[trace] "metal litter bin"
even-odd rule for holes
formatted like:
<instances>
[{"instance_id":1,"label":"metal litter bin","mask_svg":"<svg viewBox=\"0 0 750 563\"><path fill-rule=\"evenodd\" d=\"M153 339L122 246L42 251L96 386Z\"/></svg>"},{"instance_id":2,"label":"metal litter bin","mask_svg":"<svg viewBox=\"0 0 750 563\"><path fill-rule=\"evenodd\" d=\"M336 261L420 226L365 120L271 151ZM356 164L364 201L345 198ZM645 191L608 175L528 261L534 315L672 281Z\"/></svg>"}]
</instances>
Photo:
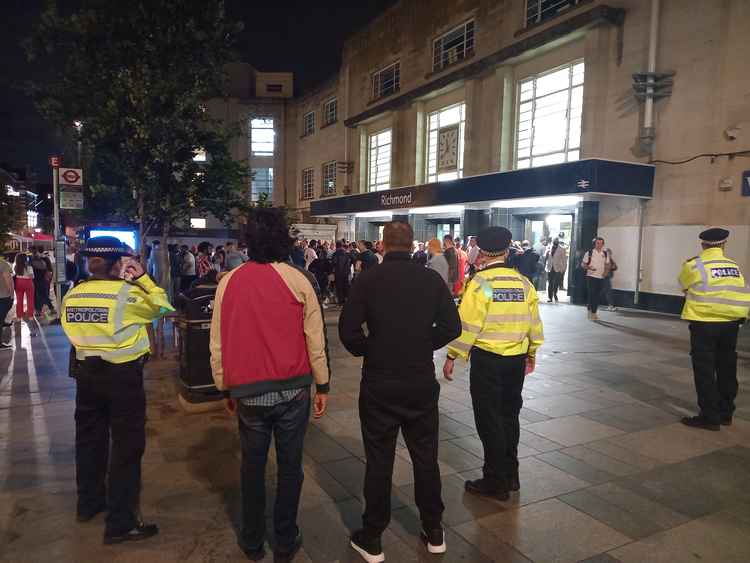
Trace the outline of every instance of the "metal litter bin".
<instances>
[{"instance_id":1,"label":"metal litter bin","mask_svg":"<svg viewBox=\"0 0 750 563\"><path fill-rule=\"evenodd\" d=\"M201 402L217 400L222 398L222 393L216 389L211 373L209 343L211 319L215 294L215 289L200 295L185 299L183 313L174 323L179 333L179 358L180 366L178 379L183 397L190 402Z\"/></svg>"}]
</instances>

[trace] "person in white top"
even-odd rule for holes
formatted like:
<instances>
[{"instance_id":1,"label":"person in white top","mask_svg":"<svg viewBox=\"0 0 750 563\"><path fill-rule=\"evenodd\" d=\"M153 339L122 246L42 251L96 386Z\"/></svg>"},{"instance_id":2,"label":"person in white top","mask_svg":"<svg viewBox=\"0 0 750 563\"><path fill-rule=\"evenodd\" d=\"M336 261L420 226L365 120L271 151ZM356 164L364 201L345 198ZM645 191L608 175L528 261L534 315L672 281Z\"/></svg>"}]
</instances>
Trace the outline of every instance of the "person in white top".
<instances>
[{"instance_id":1,"label":"person in white top","mask_svg":"<svg viewBox=\"0 0 750 563\"><path fill-rule=\"evenodd\" d=\"M548 274L548 303L558 302L558 289L562 287L568 260L566 249L564 245L560 242L558 238L555 238L551 246L546 252L546 257L545 268Z\"/></svg>"},{"instance_id":2,"label":"person in white top","mask_svg":"<svg viewBox=\"0 0 750 563\"><path fill-rule=\"evenodd\" d=\"M597 312L604 279L609 274L610 260L609 254L604 247L605 240L600 237L596 237L593 241L593 248L584 255L582 267L586 272L587 285L588 291L588 316L589 320L598 320Z\"/></svg>"},{"instance_id":3,"label":"person in white top","mask_svg":"<svg viewBox=\"0 0 750 563\"><path fill-rule=\"evenodd\" d=\"M33 318L35 309L34 304L34 287L33 283L34 275L34 271L30 263L29 257L25 253L19 252L16 256L14 265L15 281L16 309L16 316L17 320L23 319L27 321ZM24 296L26 302L26 306L24 310ZM32 336L34 335L32 330Z\"/></svg>"},{"instance_id":4,"label":"person in white top","mask_svg":"<svg viewBox=\"0 0 750 563\"><path fill-rule=\"evenodd\" d=\"M467 255L468 255L469 273L471 277L476 273L477 267L477 259L479 255L480 250L477 244L476 237L472 236L469 239Z\"/></svg>"},{"instance_id":5,"label":"person in white top","mask_svg":"<svg viewBox=\"0 0 750 563\"><path fill-rule=\"evenodd\" d=\"M316 240L311 240L306 248L304 252L305 265L305 269L309 270L309 266L318 258L317 249L318 244Z\"/></svg>"}]
</instances>

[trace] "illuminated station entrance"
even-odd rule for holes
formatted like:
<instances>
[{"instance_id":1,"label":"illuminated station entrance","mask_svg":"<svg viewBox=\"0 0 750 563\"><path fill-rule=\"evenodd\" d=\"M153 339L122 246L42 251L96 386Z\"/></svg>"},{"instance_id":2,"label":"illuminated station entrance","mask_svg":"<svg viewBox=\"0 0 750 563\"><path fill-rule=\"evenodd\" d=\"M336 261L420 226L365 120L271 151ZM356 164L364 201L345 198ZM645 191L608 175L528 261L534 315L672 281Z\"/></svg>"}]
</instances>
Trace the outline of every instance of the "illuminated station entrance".
<instances>
[{"instance_id":1,"label":"illuminated station entrance","mask_svg":"<svg viewBox=\"0 0 750 563\"><path fill-rule=\"evenodd\" d=\"M322 218L347 219L357 240L377 240L382 238L382 227L391 220L408 221L413 227L416 240L423 242L449 234L464 240L488 226L503 226L512 231L514 240L527 241L539 248L543 240L559 239L566 247L569 261L564 286L573 303L585 302L585 291L579 265L599 229L599 205L603 198L632 198L651 199L653 191L654 166L597 159L587 159L568 163L467 177L453 180L326 199L312 202L311 215Z\"/></svg>"}]
</instances>

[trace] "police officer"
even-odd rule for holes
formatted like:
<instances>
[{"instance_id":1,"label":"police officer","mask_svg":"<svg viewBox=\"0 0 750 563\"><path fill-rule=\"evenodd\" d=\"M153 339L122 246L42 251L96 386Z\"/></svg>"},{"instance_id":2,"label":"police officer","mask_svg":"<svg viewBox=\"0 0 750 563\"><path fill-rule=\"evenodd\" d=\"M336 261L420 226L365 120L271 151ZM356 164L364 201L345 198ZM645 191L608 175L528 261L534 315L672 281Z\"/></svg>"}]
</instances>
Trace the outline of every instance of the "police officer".
<instances>
[{"instance_id":1,"label":"police officer","mask_svg":"<svg viewBox=\"0 0 750 563\"><path fill-rule=\"evenodd\" d=\"M510 231L501 227L492 227L480 232L478 238L480 270L467 286L459 309L463 330L461 336L448 347L448 356L443 369L446 379L452 380L455 358L471 359L470 386L476 426L484 451L483 478L465 483L466 490L472 493L508 500L510 492L520 489L518 473L518 447L520 432L519 414L522 404L521 394L525 376L534 370L536 352L543 342L543 328L538 312L538 298L534 287L528 279L506 263L512 236Z\"/></svg>"},{"instance_id":2,"label":"police officer","mask_svg":"<svg viewBox=\"0 0 750 563\"><path fill-rule=\"evenodd\" d=\"M681 318L690 321L691 349L694 377L700 412L698 416L682 418L682 423L688 426L715 431L720 430L720 425L731 425L738 388L736 344L740 325L747 319L750 306L750 290L737 264L724 255L724 248L730 233L723 228L711 228L699 234L703 252L684 262L679 280L686 297Z\"/></svg>"},{"instance_id":3,"label":"police officer","mask_svg":"<svg viewBox=\"0 0 750 563\"><path fill-rule=\"evenodd\" d=\"M76 462L78 497L77 520L85 523L107 508L104 544L146 539L159 533L156 525L143 523L138 515L141 475L141 460L145 447L145 396L143 382L143 367L150 351L149 337L146 328L153 320L172 310L164 291L151 280L137 261L128 261L124 268L122 258L131 256L127 247L114 237L94 237L89 240L83 252L88 258L88 267L91 277L68 292L63 303L62 326L75 349L72 370L76 378Z\"/></svg>"}]
</instances>

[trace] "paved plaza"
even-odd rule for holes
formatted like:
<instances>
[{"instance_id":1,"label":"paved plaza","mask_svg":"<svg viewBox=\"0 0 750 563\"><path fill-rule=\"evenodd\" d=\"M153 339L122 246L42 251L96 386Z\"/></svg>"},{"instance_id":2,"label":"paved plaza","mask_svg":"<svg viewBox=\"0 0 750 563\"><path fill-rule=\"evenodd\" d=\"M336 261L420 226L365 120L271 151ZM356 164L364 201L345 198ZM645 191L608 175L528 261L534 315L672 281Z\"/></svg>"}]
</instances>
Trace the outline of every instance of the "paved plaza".
<instances>
[{"instance_id":1,"label":"paved plaza","mask_svg":"<svg viewBox=\"0 0 750 563\"><path fill-rule=\"evenodd\" d=\"M735 424L716 433L685 428L678 418L696 411L685 324L674 318L634 312L601 313L602 323L588 323L581 307L542 305L546 337L535 373L527 378L521 417L521 491L504 503L464 494L463 480L479 476L483 452L476 434L465 366L461 365L454 383L442 381L440 451L448 554L427 556L417 536L419 527L409 455L401 442L395 466L392 523L383 540L387 561L597 562L747 562L750 558L750 360L740 360L741 387ZM75 523L74 382L67 377L68 344L58 327L48 327L32 340L24 328L14 351L0 354L0 560L18 562L200 562L243 561L233 531L239 515L239 442L235 421L222 411L186 415L178 405L173 375L178 366L174 358L151 363L147 369L148 441L143 467L142 513L159 524L161 535L143 543L113 547L102 546L103 516L86 525ZM305 544L295 561L331 562L360 560L348 547L348 534L360 524L364 462L357 407L360 361L347 354L336 338L336 310L328 311L333 373L329 415L309 427L305 449L306 476L299 518ZM275 465L268 464L268 492L273 496ZM436 362L441 368L444 355L437 353Z\"/></svg>"}]
</instances>

